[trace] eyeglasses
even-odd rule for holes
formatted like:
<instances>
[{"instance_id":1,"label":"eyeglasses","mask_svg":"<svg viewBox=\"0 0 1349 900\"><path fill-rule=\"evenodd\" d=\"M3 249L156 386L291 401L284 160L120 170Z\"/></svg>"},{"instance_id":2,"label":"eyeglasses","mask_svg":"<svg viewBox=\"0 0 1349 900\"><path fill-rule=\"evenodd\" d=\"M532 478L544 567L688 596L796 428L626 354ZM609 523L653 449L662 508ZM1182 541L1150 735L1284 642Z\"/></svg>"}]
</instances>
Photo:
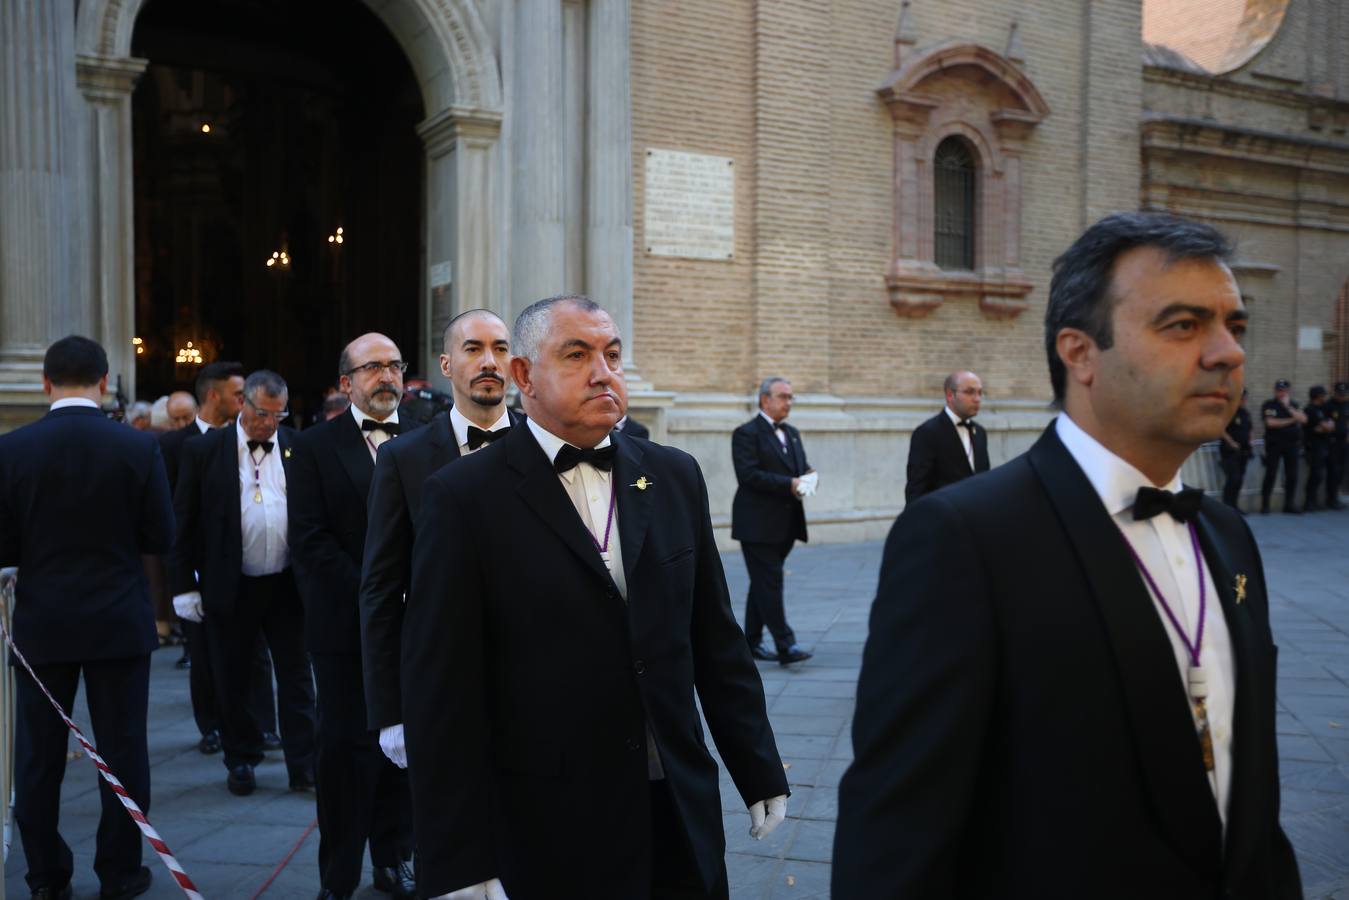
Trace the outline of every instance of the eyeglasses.
<instances>
[{"instance_id":1,"label":"eyeglasses","mask_svg":"<svg viewBox=\"0 0 1349 900\"><path fill-rule=\"evenodd\" d=\"M401 374L406 372L409 364L401 360L393 360L388 362L372 361L355 367L341 374L348 376L360 372L371 375L379 375L384 369Z\"/></svg>"},{"instance_id":2,"label":"eyeglasses","mask_svg":"<svg viewBox=\"0 0 1349 900\"><path fill-rule=\"evenodd\" d=\"M278 424L282 422L290 416L289 410L284 410L277 412L266 410L258 406L249 398L245 397L245 401L253 410L256 415L263 418L270 418L275 420Z\"/></svg>"}]
</instances>

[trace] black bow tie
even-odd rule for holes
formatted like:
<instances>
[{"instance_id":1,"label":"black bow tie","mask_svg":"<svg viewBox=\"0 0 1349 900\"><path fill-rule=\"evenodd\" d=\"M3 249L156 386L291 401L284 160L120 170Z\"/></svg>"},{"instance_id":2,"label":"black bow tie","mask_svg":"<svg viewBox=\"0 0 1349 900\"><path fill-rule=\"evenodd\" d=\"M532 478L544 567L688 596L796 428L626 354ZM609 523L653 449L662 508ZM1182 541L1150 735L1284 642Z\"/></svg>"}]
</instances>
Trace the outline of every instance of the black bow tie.
<instances>
[{"instance_id":1,"label":"black bow tie","mask_svg":"<svg viewBox=\"0 0 1349 900\"><path fill-rule=\"evenodd\" d=\"M570 445L564 445L557 455L554 461L555 470L560 474L570 470L581 463L588 463L600 470L607 471L612 470L615 447L611 444L602 448L580 449Z\"/></svg>"},{"instance_id":2,"label":"black bow tie","mask_svg":"<svg viewBox=\"0 0 1349 900\"><path fill-rule=\"evenodd\" d=\"M975 429L975 424L972 418L960 421L960 425L966 428L971 431L971 434Z\"/></svg>"},{"instance_id":3,"label":"black bow tie","mask_svg":"<svg viewBox=\"0 0 1349 900\"><path fill-rule=\"evenodd\" d=\"M396 422L386 421L382 422L374 420L370 418L367 418L362 421L361 427L363 431L367 431L381 430L391 436L396 435L400 433L400 424Z\"/></svg>"},{"instance_id":4,"label":"black bow tie","mask_svg":"<svg viewBox=\"0 0 1349 900\"><path fill-rule=\"evenodd\" d=\"M1187 488L1175 494L1169 491L1144 486L1139 488L1133 508L1133 517L1135 521L1148 519L1167 511L1172 517L1181 522L1188 522L1194 519L1198 512L1203 495L1201 490L1194 488Z\"/></svg>"},{"instance_id":5,"label":"black bow tie","mask_svg":"<svg viewBox=\"0 0 1349 900\"><path fill-rule=\"evenodd\" d=\"M467 445L470 451L476 450L485 444L489 444L506 436L510 430L510 426L494 431L487 431L480 429L475 426L469 425L467 431Z\"/></svg>"},{"instance_id":6,"label":"black bow tie","mask_svg":"<svg viewBox=\"0 0 1349 900\"><path fill-rule=\"evenodd\" d=\"M264 452L264 456L272 451L274 446L274 442L270 440L261 441L255 440L247 440L247 447L251 453L261 447Z\"/></svg>"}]
</instances>

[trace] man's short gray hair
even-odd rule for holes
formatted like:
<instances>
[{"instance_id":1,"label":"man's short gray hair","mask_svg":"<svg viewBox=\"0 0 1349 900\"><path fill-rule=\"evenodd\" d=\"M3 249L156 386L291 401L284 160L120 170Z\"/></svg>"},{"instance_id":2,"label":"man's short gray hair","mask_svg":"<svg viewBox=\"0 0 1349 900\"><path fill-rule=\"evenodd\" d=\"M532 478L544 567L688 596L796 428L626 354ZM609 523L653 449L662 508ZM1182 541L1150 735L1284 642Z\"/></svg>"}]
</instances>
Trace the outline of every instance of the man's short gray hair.
<instances>
[{"instance_id":1,"label":"man's short gray hair","mask_svg":"<svg viewBox=\"0 0 1349 900\"><path fill-rule=\"evenodd\" d=\"M288 395L288 386L284 379L274 371L262 369L248 375L245 381L244 390L245 397L255 402L259 391L272 398Z\"/></svg>"},{"instance_id":2,"label":"man's short gray hair","mask_svg":"<svg viewBox=\"0 0 1349 900\"><path fill-rule=\"evenodd\" d=\"M576 294L562 294L537 301L520 312L513 325L511 337L511 354L526 359L532 363L537 362L540 347L550 328L553 307L564 302L574 305L584 312L591 313L604 310L587 296Z\"/></svg>"},{"instance_id":3,"label":"man's short gray hair","mask_svg":"<svg viewBox=\"0 0 1349 900\"><path fill-rule=\"evenodd\" d=\"M769 376L760 383L758 394L761 397L770 396L774 385L778 383L782 383L790 385L790 381L784 377L778 376Z\"/></svg>"},{"instance_id":4,"label":"man's short gray hair","mask_svg":"<svg viewBox=\"0 0 1349 900\"><path fill-rule=\"evenodd\" d=\"M129 423L141 418L152 419L152 411L150 403L143 401L137 401L130 404L126 409L124 418Z\"/></svg>"}]
</instances>

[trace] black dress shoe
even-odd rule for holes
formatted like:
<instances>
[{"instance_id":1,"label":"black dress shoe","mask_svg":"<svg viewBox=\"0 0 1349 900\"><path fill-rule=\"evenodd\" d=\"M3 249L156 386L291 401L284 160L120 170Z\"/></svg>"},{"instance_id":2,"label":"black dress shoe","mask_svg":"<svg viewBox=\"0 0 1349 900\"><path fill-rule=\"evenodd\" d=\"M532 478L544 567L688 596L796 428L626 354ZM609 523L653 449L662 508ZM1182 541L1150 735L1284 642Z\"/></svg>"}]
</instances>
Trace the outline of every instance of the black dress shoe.
<instances>
[{"instance_id":1,"label":"black dress shoe","mask_svg":"<svg viewBox=\"0 0 1349 900\"><path fill-rule=\"evenodd\" d=\"M750 652L752 657L757 660L766 661L778 661L778 655L761 642L750 646Z\"/></svg>"},{"instance_id":2,"label":"black dress shoe","mask_svg":"<svg viewBox=\"0 0 1349 900\"><path fill-rule=\"evenodd\" d=\"M251 794L255 790L256 784L253 767L247 763L242 763L230 769L227 778L227 787L230 792L238 796L245 796Z\"/></svg>"},{"instance_id":3,"label":"black dress shoe","mask_svg":"<svg viewBox=\"0 0 1349 900\"><path fill-rule=\"evenodd\" d=\"M262 737L264 750L270 752L281 751L283 747L282 739L274 732L264 732Z\"/></svg>"},{"instance_id":4,"label":"black dress shoe","mask_svg":"<svg viewBox=\"0 0 1349 900\"><path fill-rule=\"evenodd\" d=\"M795 663L804 661L812 658L813 654L802 649L799 645L794 644L788 648L779 652L778 657L779 664L784 667Z\"/></svg>"},{"instance_id":5,"label":"black dress shoe","mask_svg":"<svg viewBox=\"0 0 1349 900\"><path fill-rule=\"evenodd\" d=\"M373 885L376 890L390 894L396 898L416 898L416 887L415 878L411 867L408 862L402 862L397 867L377 868L373 869Z\"/></svg>"},{"instance_id":6,"label":"black dress shoe","mask_svg":"<svg viewBox=\"0 0 1349 900\"><path fill-rule=\"evenodd\" d=\"M324 887L317 896L317 900L350 900L352 894L338 894Z\"/></svg>"},{"instance_id":7,"label":"black dress shoe","mask_svg":"<svg viewBox=\"0 0 1349 900\"><path fill-rule=\"evenodd\" d=\"M123 884L113 889L100 889L100 900L130 900L148 891L152 882L152 873L148 867L142 866L134 877Z\"/></svg>"},{"instance_id":8,"label":"black dress shoe","mask_svg":"<svg viewBox=\"0 0 1349 900\"><path fill-rule=\"evenodd\" d=\"M213 730L203 735L200 740L198 746L199 751L205 755L212 755L221 751L222 747L219 732Z\"/></svg>"},{"instance_id":9,"label":"black dress shoe","mask_svg":"<svg viewBox=\"0 0 1349 900\"><path fill-rule=\"evenodd\" d=\"M289 786L291 791L302 792L310 792L314 791L316 786L313 775L306 771L292 770L289 774Z\"/></svg>"},{"instance_id":10,"label":"black dress shoe","mask_svg":"<svg viewBox=\"0 0 1349 900\"><path fill-rule=\"evenodd\" d=\"M54 887L43 887L33 890L30 895L33 900L69 900L72 896L72 888L68 881L64 886L58 888Z\"/></svg>"}]
</instances>

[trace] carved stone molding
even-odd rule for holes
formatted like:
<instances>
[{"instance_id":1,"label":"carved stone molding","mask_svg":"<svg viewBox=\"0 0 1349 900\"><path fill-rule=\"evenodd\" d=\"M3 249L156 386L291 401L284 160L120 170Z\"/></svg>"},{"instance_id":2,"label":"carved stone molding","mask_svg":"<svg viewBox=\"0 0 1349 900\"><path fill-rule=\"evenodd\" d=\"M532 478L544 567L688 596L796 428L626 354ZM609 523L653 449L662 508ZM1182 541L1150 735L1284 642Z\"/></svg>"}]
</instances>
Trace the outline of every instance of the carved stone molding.
<instances>
[{"instance_id":1,"label":"carved stone molding","mask_svg":"<svg viewBox=\"0 0 1349 900\"><path fill-rule=\"evenodd\" d=\"M891 304L900 316L925 316L949 298L972 297L987 318L1013 318L1028 307L1027 296L1034 287L1021 270L1022 149L1038 124L1051 112L1029 77L1009 59L980 45L952 41L915 54L908 50L896 55L900 63L876 91L891 113L894 142L894 256L885 278ZM975 267L972 271L945 271L935 264L933 225L935 218L932 161L938 143L956 134L968 143L977 160Z\"/></svg>"}]
</instances>

